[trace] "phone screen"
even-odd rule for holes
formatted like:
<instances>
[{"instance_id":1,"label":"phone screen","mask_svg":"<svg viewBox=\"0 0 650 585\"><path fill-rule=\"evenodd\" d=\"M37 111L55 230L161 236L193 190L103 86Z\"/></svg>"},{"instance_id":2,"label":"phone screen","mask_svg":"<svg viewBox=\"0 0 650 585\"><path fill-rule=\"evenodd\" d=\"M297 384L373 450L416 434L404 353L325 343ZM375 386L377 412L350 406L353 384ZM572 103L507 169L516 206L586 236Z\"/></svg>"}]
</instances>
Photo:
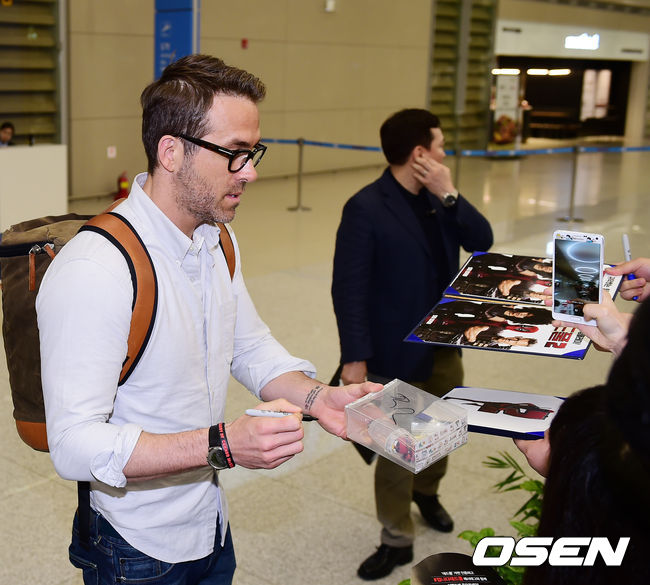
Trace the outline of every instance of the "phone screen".
<instances>
[{"instance_id":1,"label":"phone screen","mask_svg":"<svg viewBox=\"0 0 650 585\"><path fill-rule=\"evenodd\" d=\"M567 320L584 321L583 309L585 304L601 302L603 238L600 234L585 234L578 232L556 232L554 239L553 313L561 319L566 316Z\"/></svg>"}]
</instances>

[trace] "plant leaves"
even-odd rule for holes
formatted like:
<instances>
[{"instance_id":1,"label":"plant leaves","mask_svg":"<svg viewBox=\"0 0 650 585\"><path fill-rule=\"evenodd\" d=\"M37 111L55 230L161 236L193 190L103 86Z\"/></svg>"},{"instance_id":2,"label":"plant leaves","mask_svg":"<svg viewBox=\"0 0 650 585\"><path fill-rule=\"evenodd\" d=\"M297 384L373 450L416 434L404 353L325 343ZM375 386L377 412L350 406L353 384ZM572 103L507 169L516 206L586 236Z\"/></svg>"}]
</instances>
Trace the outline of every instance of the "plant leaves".
<instances>
[{"instance_id":1,"label":"plant leaves","mask_svg":"<svg viewBox=\"0 0 650 585\"><path fill-rule=\"evenodd\" d=\"M523 481L520 485L521 489L540 494L543 493L544 485L541 481L529 479L530 480Z\"/></svg>"},{"instance_id":2,"label":"plant leaves","mask_svg":"<svg viewBox=\"0 0 650 585\"><path fill-rule=\"evenodd\" d=\"M457 537L468 541L474 548L480 539L476 531L467 530L460 533Z\"/></svg>"},{"instance_id":3,"label":"plant leaves","mask_svg":"<svg viewBox=\"0 0 650 585\"><path fill-rule=\"evenodd\" d=\"M484 528L478 532L469 530L461 532L457 537L467 540L474 548L481 539L487 536L494 536L494 530L491 528Z\"/></svg>"},{"instance_id":4,"label":"plant leaves","mask_svg":"<svg viewBox=\"0 0 650 585\"><path fill-rule=\"evenodd\" d=\"M489 456L483 461L483 465L495 469L507 469L511 470L505 478L494 485L496 491L502 493L521 489L529 493L530 497L526 501L511 517L510 524L517 532L518 538L529 536L536 536L543 503L544 483L529 476L522 468L512 455L506 452L499 452L497 456ZM501 567L495 567L496 571L508 585L522 585L525 567L512 567L508 564ZM468 541L475 548L479 541L486 536L494 536L494 529L487 527L477 532L468 530L461 532L458 536ZM499 556L502 548L490 546L486 551L486 556Z\"/></svg>"},{"instance_id":5,"label":"plant leaves","mask_svg":"<svg viewBox=\"0 0 650 585\"><path fill-rule=\"evenodd\" d=\"M495 567L496 571L505 582L510 585L521 585L523 581L524 571L524 567L512 567L507 565L500 567Z\"/></svg>"},{"instance_id":6,"label":"plant leaves","mask_svg":"<svg viewBox=\"0 0 650 585\"><path fill-rule=\"evenodd\" d=\"M482 529L479 533L481 539L485 537L491 537L495 535L494 529L490 527L487 527Z\"/></svg>"},{"instance_id":7,"label":"plant leaves","mask_svg":"<svg viewBox=\"0 0 650 585\"><path fill-rule=\"evenodd\" d=\"M512 520L511 519L510 523L517 531L519 536L535 536L537 533L537 524L533 525L518 521Z\"/></svg>"},{"instance_id":8,"label":"plant leaves","mask_svg":"<svg viewBox=\"0 0 650 585\"><path fill-rule=\"evenodd\" d=\"M515 459L509 453L505 452L499 452L506 461L510 467L514 469L523 475L525 475L525 473L521 467Z\"/></svg>"},{"instance_id":9,"label":"plant leaves","mask_svg":"<svg viewBox=\"0 0 650 585\"><path fill-rule=\"evenodd\" d=\"M488 456L486 460L481 463L486 467L499 468L504 468L509 466L507 462L493 456Z\"/></svg>"},{"instance_id":10,"label":"plant leaves","mask_svg":"<svg viewBox=\"0 0 650 585\"><path fill-rule=\"evenodd\" d=\"M512 517L516 517L522 514L526 514L531 515L535 513L541 513L541 502L537 494L532 495L515 513Z\"/></svg>"},{"instance_id":11,"label":"plant leaves","mask_svg":"<svg viewBox=\"0 0 650 585\"><path fill-rule=\"evenodd\" d=\"M505 487L517 481L521 480L523 476L522 476L515 471L512 471L505 479L498 483L493 486L499 491L507 491ZM514 490L519 488L515 487Z\"/></svg>"}]
</instances>

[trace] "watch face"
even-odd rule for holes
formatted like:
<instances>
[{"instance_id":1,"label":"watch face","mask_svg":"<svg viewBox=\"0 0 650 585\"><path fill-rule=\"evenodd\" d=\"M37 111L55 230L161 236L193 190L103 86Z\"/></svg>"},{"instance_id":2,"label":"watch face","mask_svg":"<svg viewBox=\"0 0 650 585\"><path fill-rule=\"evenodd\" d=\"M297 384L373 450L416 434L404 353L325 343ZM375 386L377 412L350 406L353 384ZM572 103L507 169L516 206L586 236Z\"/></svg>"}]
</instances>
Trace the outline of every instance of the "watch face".
<instances>
[{"instance_id":1,"label":"watch face","mask_svg":"<svg viewBox=\"0 0 650 585\"><path fill-rule=\"evenodd\" d=\"M443 205L449 207L456 203L456 198L453 194L449 193L445 196L443 203Z\"/></svg>"},{"instance_id":2,"label":"watch face","mask_svg":"<svg viewBox=\"0 0 650 585\"><path fill-rule=\"evenodd\" d=\"M221 446L209 447L208 453L207 460L210 466L217 470L222 470L228 468L227 460L225 455Z\"/></svg>"}]
</instances>

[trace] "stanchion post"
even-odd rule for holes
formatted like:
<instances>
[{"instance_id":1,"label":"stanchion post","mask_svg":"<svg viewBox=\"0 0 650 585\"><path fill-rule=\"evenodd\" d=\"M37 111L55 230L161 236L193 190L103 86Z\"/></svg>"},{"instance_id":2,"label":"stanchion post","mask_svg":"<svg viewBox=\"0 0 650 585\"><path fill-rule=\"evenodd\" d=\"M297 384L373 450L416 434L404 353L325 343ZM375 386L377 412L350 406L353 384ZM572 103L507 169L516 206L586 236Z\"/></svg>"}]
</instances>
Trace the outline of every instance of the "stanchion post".
<instances>
[{"instance_id":1,"label":"stanchion post","mask_svg":"<svg viewBox=\"0 0 650 585\"><path fill-rule=\"evenodd\" d=\"M584 221L583 219L574 217L575 207L575 199L578 176L578 156L580 149L579 145L575 145L573 149L572 178L572 183L569 206L569 212L567 216L558 218L558 221L569 222L580 222Z\"/></svg>"},{"instance_id":2,"label":"stanchion post","mask_svg":"<svg viewBox=\"0 0 650 585\"><path fill-rule=\"evenodd\" d=\"M297 184L297 201L296 205L292 207L288 207L288 211L310 211L310 208L302 205L302 187L303 165L304 138L297 138L298 150L298 161Z\"/></svg>"}]
</instances>

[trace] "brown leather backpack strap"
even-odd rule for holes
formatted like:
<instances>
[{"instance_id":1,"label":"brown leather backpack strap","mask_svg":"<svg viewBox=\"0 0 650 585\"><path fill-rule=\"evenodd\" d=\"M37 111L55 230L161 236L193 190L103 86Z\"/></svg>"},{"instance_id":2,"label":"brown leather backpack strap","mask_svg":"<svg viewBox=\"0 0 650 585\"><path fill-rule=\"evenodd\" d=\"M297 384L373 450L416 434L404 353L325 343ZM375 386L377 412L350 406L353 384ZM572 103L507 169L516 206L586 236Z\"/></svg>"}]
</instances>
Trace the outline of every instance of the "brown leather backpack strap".
<instances>
[{"instance_id":1,"label":"brown leather backpack strap","mask_svg":"<svg viewBox=\"0 0 650 585\"><path fill-rule=\"evenodd\" d=\"M234 276L236 261L234 246L231 235L226 226L222 223L218 221L217 225L220 229L220 233L219 237L222 250L226 259L231 279L232 280Z\"/></svg>"},{"instance_id":2,"label":"brown leather backpack strap","mask_svg":"<svg viewBox=\"0 0 650 585\"><path fill-rule=\"evenodd\" d=\"M126 197L122 197L114 201L103 211L99 215L112 212L116 207L126 200Z\"/></svg>"},{"instance_id":3,"label":"brown leather backpack strap","mask_svg":"<svg viewBox=\"0 0 650 585\"><path fill-rule=\"evenodd\" d=\"M93 231L102 235L114 244L122 253L128 265L131 275L133 285L134 295L132 307L133 311L127 345L128 347L127 356L120 375L119 384L123 384L136 366L144 351L153 329L157 305L158 289L154 266L146 247L133 227L125 218L116 213L103 213L89 220L79 231Z\"/></svg>"}]
</instances>

